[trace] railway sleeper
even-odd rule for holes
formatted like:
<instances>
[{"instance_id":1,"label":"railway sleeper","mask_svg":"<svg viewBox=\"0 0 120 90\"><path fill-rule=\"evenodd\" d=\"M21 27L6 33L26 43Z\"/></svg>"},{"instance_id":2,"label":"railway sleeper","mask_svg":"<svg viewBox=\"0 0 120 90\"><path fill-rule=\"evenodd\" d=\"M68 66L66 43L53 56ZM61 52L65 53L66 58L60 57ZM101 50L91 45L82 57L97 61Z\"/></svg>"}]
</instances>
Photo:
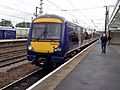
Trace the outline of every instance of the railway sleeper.
<instances>
[{"instance_id":1,"label":"railway sleeper","mask_svg":"<svg viewBox=\"0 0 120 90\"><path fill-rule=\"evenodd\" d=\"M23 53L23 54L18 55L13 57L8 58L4 58L0 60L0 64L2 62L8 61L15 58L19 58L27 55Z\"/></svg>"},{"instance_id":2,"label":"railway sleeper","mask_svg":"<svg viewBox=\"0 0 120 90\"><path fill-rule=\"evenodd\" d=\"M11 60L0 63L0 67L4 67L15 63L19 63L18 62L26 60L26 56L22 57L17 58L19 59L11 59Z\"/></svg>"},{"instance_id":3,"label":"railway sleeper","mask_svg":"<svg viewBox=\"0 0 120 90\"><path fill-rule=\"evenodd\" d=\"M10 57L13 57L13 55L18 55L20 53L27 53L23 51L26 51L24 50L22 51L15 52L5 53L0 55L1 57L0 58L0 62L2 58L3 59Z\"/></svg>"},{"instance_id":4,"label":"railway sleeper","mask_svg":"<svg viewBox=\"0 0 120 90\"><path fill-rule=\"evenodd\" d=\"M3 54L14 52L21 51L25 50L26 52L26 48L21 48L23 49L17 48L19 49L14 49L10 50L12 49L8 50L4 50L3 53L0 49L1 53L0 51L0 57L2 53Z\"/></svg>"}]
</instances>

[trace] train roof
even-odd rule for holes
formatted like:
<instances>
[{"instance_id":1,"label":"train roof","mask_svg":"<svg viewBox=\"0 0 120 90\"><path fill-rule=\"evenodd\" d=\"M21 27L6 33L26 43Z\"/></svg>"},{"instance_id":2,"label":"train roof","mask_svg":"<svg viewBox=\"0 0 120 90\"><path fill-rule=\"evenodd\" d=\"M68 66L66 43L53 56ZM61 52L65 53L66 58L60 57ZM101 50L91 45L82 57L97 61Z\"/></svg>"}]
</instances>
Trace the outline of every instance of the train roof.
<instances>
[{"instance_id":1,"label":"train roof","mask_svg":"<svg viewBox=\"0 0 120 90\"><path fill-rule=\"evenodd\" d=\"M33 21L39 18L55 18L59 19L63 22L66 22L71 25L76 25L80 27L83 27L81 26L77 23L72 22L65 19L65 18L58 15L52 14L46 14L41 16L40 16L34 19Z\"/></svg>"},{"instance_id":2,"label":"train roof","mask_svg":"<svg viewBox=\"0 0 120 90\"><path fill-rule=\"evenodd\" d=\"M0 26L0 30L15 30L15 28L10 27Z\"/></svg>"},{"instance_id":3,"label":"train roof","mask_svg":"<svg viewBox=\"0 0 120 90\"><path fill-rule=\"evenodd\" d=\"M40 16L34 19L33 21L39 18L57 18L61 20L63 22L67 21L66 20L65 18L57 15L51 14L46 14L41 16Z\"/></svg>"}]
</instances>

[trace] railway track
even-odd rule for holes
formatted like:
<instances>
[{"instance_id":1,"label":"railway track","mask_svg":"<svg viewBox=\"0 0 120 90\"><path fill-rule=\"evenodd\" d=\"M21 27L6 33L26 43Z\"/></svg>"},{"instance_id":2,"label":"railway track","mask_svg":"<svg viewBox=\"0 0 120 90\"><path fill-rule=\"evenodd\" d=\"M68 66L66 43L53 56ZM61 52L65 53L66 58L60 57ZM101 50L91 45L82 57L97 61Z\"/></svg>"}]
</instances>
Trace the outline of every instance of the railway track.
<instances>
[{"instance_id":1,"label":"railway track","mask_svg":"<svg viewBox=\"0 0 120 90\"><path fill-rule=\"evenodd\" d=\"M7 42L8 41L4 42L0 42L0 67L2 67L15 63L25 60L26 60L26 41L11 41Z\"/></svg>"},{"instance_id":2,"label":"railway track","mask_svg":"<svg viewBox=\"0 0 120 90\"><path fill-rule=\"evenodd\" d=\"M32 85L36 82L41 79L48 74L54 70L55 68L54 69L49 67L46 69L40 69L22 78L18 80L13 83L11 83L11 84L6 86L0 89L3 90L24 90L31 86ZM96 41L96 40L92 42L88 44L87 44L79 49L82 49L79 51L81 51ZM81 52L78 52L75 54L79 53ZM71 56L69 59L72 58Z\"/></svg>"},{"instance_id":3,"label":"railway track","mask_svg":"<svg viewBox=\"0 0 120 90\"><path fill-rule=\"evenodd\" d=\"M28 88L28 87L32 85L39 80L45 76L52 71L54 70L52 69L47 69L45 70L40 68L40 69L37 70L22 78L12 83L5 87L1 88L1 90L24 90Z\"/></svg>"}]
</instances>

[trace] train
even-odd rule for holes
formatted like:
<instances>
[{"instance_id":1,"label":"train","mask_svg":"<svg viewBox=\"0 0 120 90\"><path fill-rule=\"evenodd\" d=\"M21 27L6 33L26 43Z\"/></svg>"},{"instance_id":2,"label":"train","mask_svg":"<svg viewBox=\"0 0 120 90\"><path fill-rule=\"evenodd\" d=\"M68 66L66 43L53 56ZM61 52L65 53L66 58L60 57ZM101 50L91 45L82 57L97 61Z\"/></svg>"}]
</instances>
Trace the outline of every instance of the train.
<instances>
[{"instance_id":1,"label":"train","mask_svg":"<svg viewBox=\"0 0 120 90\"><path fill-rule=\"evenodd\" d=\"M74 53L74 51L78 51L76 50L80 48L79 47L83 46L87 43L88 43L92 40L97 38L97 34L96 34L95 30L88 29L78 25L78 24L68 21L63 17L56 15L46 14L41 16L40 16L36 18L32 21L31 26L29 30L28 38L27 43L27 60L32 62L33 63L38 66L43 67L49 64L50 65L55 66L65 62L67 57L72 53Z\"/></svg>"},{"instance_id":2,"label":"train","mask_svg":"<svg viewBox=\"0 0 120 90\"><path fill-rule=\"evenodd\" d=\"M26 38L27 40L29 28L23 28L17 27L15 28L16 30L16 38L18 39L22 39Z\"/></svg>"},{"instance_id":3,"label":"train","mask_svg":"<svg viewBox=\"0 0 120 90\"><path fill-rule=\"evenodd\" d=\"M12 28L6 27L0 27L0 39L15 39L16 37L16 30Z\"/></svg>"},{"instance_id":4,"label":"train","mask_svg":"<svg viewBox=\"0 0 120 90\"><path fill-rule=\"evenodd\" d=\"M29 29L30 28L22 28L18 27L12 28L14 27L8 27L0 26L0 39L17 39L21 38L19 39L26 38L27 38L28 33Z\"/></svg>"}]
</instances>

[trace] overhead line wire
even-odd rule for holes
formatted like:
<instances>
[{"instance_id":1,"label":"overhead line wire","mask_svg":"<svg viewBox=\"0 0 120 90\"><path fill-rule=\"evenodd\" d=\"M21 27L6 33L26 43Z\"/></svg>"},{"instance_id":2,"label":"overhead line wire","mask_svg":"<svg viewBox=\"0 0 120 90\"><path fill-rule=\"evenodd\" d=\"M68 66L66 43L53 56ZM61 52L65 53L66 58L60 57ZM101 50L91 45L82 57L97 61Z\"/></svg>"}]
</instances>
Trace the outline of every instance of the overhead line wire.
<instances>
[{"instance_id":1,"label":"overhead line wire","mask_svg":"<svg viewBox=\"0 0 120 90\"><path fill-rule=\"evenodd\" d=\"M58 8L62 10L62 8L51 2L52 1L46 0Z\"/></svg>"},{"instance_id":2,"label":"overhead line wire","mask_svg":"<svg viewBox=\"0 0 120 90\"><path fill-rule=\"evenodd\" d=\"M75 9L71 11L73 11L84 10L95 9L100 8L104 8L104 6L100 6L98 7L93 7L80 9Z\"/></svg>"},{"instance_id":3,"label":"overhead line wire","mask_svg":"<svg viewBox=\"0 0 120 90\"><path fill-rule=\"evenodd\" d=\"M52 1L46 0L61 10L64 10L62 8L51 2ZM87 24L85 22L79 19L72 14L68 12L67 11L68 14L81 21L85 24Z\"/></svg>"},{"instance_id":4,"label":"overhead line wire","mask_svg":"<svg viewBox=\"0 0 120 90\"><path fill-rule=\"evenodd\" d=\"M86 8L76 9L78 8L74 9L66 9L66 11L75 11L84 10L95 9L100 8L104 8L104 6L100 6L98 7L94 7ZM59 9L55 9L45 8L44 9L53 10L57 10ZM61 11L60 9L59 11Z\"/></svg>"},{"instance_id":5,"label":"overhead line wire","mask_svg":"<svg viewBox=\"0 0 120 90\"><path fill-rule=\"evenodd\" d=\"M31 20L29 19L27 19L22 17L11 15L10 15L3 13L0 12L0 14L7 16L13 17L21 19Z\"/></svg>"},{"instance_id":6,"label":"overhead line wire","mask_svg":"<svg viewBox=\"0 0 120 90\"><path fill-rule=\"evenodd\" d=\"M3 5L0 4L1 7L6 8L17 11L25 13L31 15L29 14L33 15L32 14L24 11L20 10L10 7Z\"/></svg>"},{"instance_id":7,"label":"overhead line wire","mask_svg":"<svg viewBox=\"0 0 120 90\"><path fill-rule=\"evenodd\" d=\"M70 0L66 0L76 9L72 11L77 11L85 17L91 22L92 20L92 24L96 27L94 28L97 28L95 24L92 19L89 18L81 12L78 10L84 10L93 9L100 8L104 8L104 6L96 7L89 8L81 9L77 9L74 5ZM89 25L88 24L88 26L89 26Z\"/></svg>"},{"instance_id":8,"label":"overhead line wire","mask_svg":"<svg viewBox=\"0 0 120 90\"><path fill-rule=\"evenodd\" d=\"M21 1L19 2L22 3L23 3L22 1L24 1L25 4L26 3L28 6L33 7L33 6L31 3L27 2L24 0L23 0ZM18 0L15 1L18 2Z\"/></svg>"},{"instance_id":9,"label":"overhead line wire","mask_svg":"<svg viewBox=\"0 0 120 90\"><path fill-rule=\"evenodd\" d=\"M73 3L69 0L67 0L72 6L72 7L76 9L76 8ZM79 10L78 12L88 19L88 20L90 19L81 12ZM88 23L87 25L89 26Z\"/></svg>"}]
</instances>

